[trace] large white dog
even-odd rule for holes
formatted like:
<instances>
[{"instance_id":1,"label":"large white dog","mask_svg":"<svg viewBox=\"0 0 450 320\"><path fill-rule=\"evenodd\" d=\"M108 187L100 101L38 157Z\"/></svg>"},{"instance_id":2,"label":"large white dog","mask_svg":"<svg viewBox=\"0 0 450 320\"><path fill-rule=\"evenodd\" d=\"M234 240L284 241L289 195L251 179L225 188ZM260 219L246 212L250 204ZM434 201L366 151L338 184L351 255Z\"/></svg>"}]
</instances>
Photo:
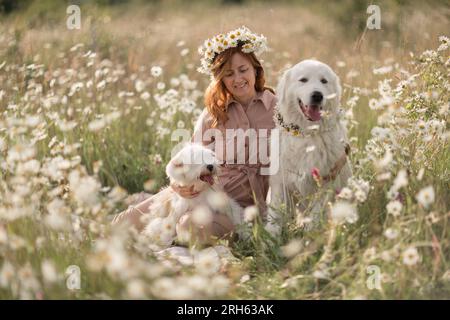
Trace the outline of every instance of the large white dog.
<instances>
[{"instance_id":1,"label":"large white dog","mask_svg":"<svg viewBox=\"0 0 450 320\"><path fill-rule=\"evenodd\" d=\"M352 173L347 156L349 149L345 127L339 122L341 89L339 79L330 67L322 62L311 60L304 60L286 71L280 80L277 89L278 104L275 113L276 126L280 131L279 161L280 169L276 174L270 177L270 185L271 193L270 197L268 221L266 229L274 235L278 234L284 219L280 213L280 208L283 204L287 205L288 212L292 213L293 205L298 204L291 199L298 199L301 212L310 212L311 226L320 222L320 215L324 212L326 203L330 200L329 195L335 193L324 193L315 199L320 187L337 191L343 187Z\"/></svg>"},{"instance_id":2,"label":"large white dog","mask_svg":"<svg viewBox=\"0 0 450 320\"><path fill-rule=\"evenodd\" d=\"M148 223L143 232L158 248L170 246L177 237L179 243L189 243L189 235L183 235L178 233L176 229L176 225L182 215L189 212L194 212L201 209L204 213L217 214L225 214L229 216L235 226L239 235L239 226L243 221L243 217L242 208L215 184L214 177L218 169L218 162L215 157L214 152L198 144L189 144L184 147L171 159L166 167L166 172L171 182L183 186L193 187L193 190L200 192L199 195L191 199L184 198L180 196L169 187L154 195L149 208Z\"/></svg>"}]
</instances>

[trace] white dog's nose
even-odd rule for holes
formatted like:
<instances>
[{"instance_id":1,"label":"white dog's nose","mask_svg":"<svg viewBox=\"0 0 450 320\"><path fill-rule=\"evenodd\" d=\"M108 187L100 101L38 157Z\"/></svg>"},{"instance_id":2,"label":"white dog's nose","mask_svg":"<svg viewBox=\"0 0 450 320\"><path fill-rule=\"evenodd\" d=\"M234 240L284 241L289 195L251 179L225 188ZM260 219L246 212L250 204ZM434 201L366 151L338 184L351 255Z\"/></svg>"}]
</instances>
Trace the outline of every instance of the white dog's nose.
<instances>
[{"instance_id":1,"label":"white dog's nose","mask_svg":"<svg viewBox=\"0 0 450 320\"><path fill-rule=\"evenodd\" d=\"M311 96L311 100L312 104L318 104L322 102L323 100L323 95L322 93L318 91L314 91Z\"/></svg>"},{"instance_id":2,"label":"white dog's nose","mask_svg":"<svg viewBox=\"0 0 450 320\"><path fill-rule=\"evenodd\" d=\"M207 164L207 168L211 173L213 171L214 167L213 165L209 164L208 166Z\"/></svg>"}]
</instances>

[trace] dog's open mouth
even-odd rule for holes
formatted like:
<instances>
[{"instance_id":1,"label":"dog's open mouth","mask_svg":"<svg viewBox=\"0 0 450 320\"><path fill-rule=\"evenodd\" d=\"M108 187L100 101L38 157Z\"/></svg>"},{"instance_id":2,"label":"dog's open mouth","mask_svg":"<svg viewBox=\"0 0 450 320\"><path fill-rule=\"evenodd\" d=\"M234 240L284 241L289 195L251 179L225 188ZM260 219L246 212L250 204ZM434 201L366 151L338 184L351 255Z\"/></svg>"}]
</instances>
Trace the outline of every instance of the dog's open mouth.
<instances>
[{"instance_id":1,"label":"dog's open mouth","mask_svg":"<svg viewBox=\"0 0 450 320\"><path fill-rule=\"evenodd\" d=\"M214 183L213 175L211 174L204 174L200 176L200 180L201 180L207 183L212 186Z\"/></svg>"},{"instance_id":2,"label":"dog's open mouth","mask_svg":"<svg viewBox=\"0 0 450 320\"><path fill-rule=\"evenodd\" d=\"M304 114L306 118L310 121L319 121L321 118L321 114L322 106L316 105L305 105L299 98L298 101L300 108Z\"/></svg>"}]
</instances>

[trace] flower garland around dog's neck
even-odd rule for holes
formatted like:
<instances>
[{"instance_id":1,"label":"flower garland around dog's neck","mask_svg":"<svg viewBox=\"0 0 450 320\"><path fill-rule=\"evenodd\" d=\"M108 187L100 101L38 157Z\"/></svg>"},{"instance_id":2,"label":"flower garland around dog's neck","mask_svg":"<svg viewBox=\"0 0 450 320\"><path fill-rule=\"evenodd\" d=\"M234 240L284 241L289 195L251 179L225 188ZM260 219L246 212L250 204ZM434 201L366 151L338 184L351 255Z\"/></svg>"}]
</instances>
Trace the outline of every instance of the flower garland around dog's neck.
<instances>
[{"instance_id":1,"label":"flower garland around dog's neck","mask_svg":"<svg viewBox=\"0 0 450 320\"><path fill-rule=\"evenodd\" d=\"M295 136L304 136L300 130L300 127L297 125L290 123L291 124L286 124L283 119L282 115L280 114L278 110L275 110L275 119L278 124L287 132L290 133Z\"/></svg>"}]
</instances>

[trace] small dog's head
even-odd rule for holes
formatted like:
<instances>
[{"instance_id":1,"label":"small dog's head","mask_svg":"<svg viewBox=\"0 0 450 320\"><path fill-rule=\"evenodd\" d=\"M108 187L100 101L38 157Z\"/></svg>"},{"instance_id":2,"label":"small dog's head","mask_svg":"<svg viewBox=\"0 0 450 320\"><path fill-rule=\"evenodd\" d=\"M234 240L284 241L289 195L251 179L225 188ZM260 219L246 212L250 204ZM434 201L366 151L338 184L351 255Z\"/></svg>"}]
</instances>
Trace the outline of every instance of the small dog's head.
<instances>
[{"instance_id":1,"label":"small dog's head","mask_svg":"<svg viewBox=\"0 0 450 320\"><path fill-rule=\"evenodd\" d=\"M171 159L166 167L166 173L172 182L174 182L182 186L190 186L195 185L197 190L201 190L207 187L214 184L214 176L217 172L218 168L218 162L213 151L204 147L199 144L189 144L185 146Z\"/></svg>"},{"instance_id":2,"label":"small dog's head","mask_svg":"<svg viewBox=\"0 0 450 320\"><path fill-rule=\"evenodd\" d=\"M304 60L288 70L284 74L280 80L277 90L280 108L280 112L288 119L304 128L318 123L323 119L325 114L333 115L336 114L340 99L341 93L341 88L339 80L337 76L329 66L319 61L311 60Z\"/></svg>"}]
</instances>

